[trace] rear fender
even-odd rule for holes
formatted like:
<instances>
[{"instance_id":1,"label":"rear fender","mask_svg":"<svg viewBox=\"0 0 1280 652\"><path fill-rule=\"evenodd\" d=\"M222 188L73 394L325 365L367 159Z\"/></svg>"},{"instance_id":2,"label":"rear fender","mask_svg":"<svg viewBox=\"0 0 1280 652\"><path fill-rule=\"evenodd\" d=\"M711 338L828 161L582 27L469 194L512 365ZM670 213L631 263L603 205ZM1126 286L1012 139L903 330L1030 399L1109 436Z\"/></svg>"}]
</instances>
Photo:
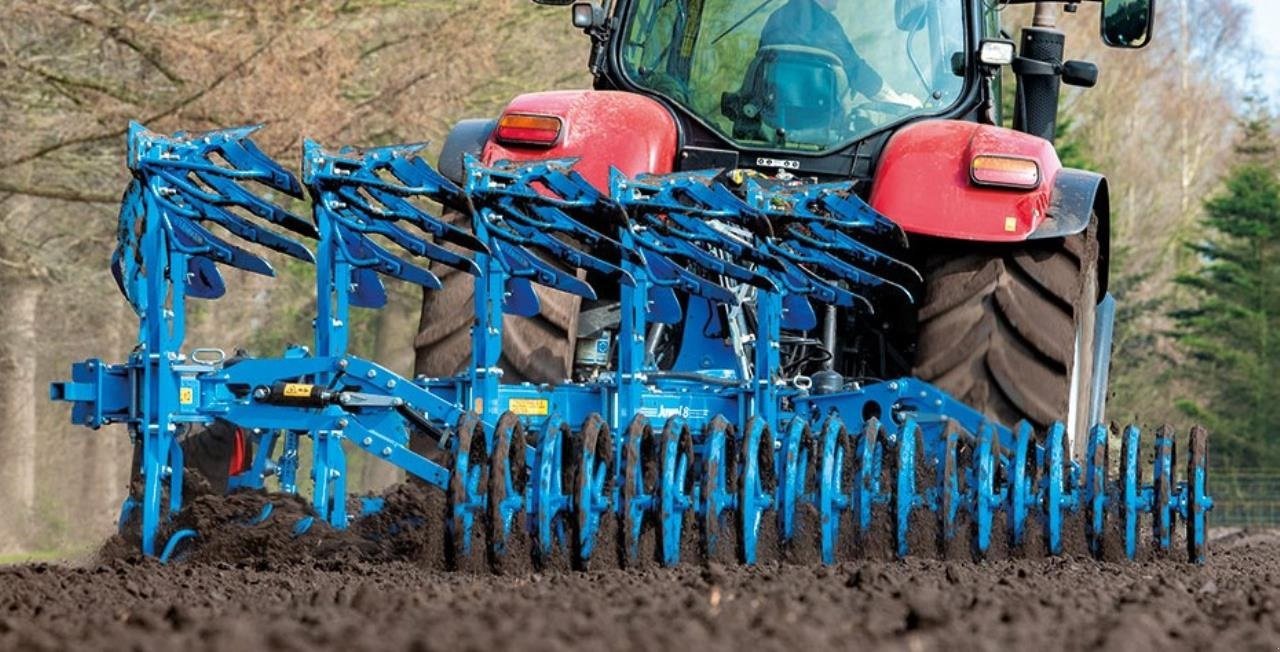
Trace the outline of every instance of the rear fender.
<instances>
[{"instance_id":1,"label":"rear fender","mask_svg":"<svg viewBox=\"0 0 1280 652\"><path fill-rule=\"evenodd\" d=\"M1063 168L1052 143L1035 136L994 126L960 121L933 120L916 123L899 131L889 140L881 157L871 197L872 206L901 226L907 233L938 238L1003 243L1062 237L1084 231L1095 212L1099 219L1101 287L1106 288L1109 245L1109 201L1106 180L1100 174ZM975 186L969 173L973 157L984 154L1034 159L1040 167L1040 185L1029 190Z\"/></svg>"},{"instance_id":2,"label":"rear fender","mask_svg":"<svg viewBox=\"0 0 1280 652\"><path fill-rule=\"evenodd\" d=\"M491 136L484 149L482 159L487 165L502 160L515 161L542 160L556 158L578 158L576 169L599 190L608 192L609 169L613 167L630 176L648 173L663 174L673 170L678 144L678 130L675 119L668 109L653 99L637 94L612 91L577 90L534 93L519 96L508 105L503 115L518 113L558 117L562 123L561 137L551 147L543 147L501 143Z\"/></svg>"},{"instance_id":3,"label":"rear fender","mask_svg":"<svg viewBox=\"0 0 1280 652\"><path fill-rule=\"evenodd\" d=\"M968 122L941 120L931 120L913 124L899 131L887 143L878 168L871 198L872 206L912 234L990 242L1014 242L1026 240L1044 221L1050 207L1053 180L1062 167L1051 143L1039 138L1011 130ZM1033 159L1039 164L1041 181L1037 189L1027 190L981 187L973 184L970 178L970 164L974 155L993 154Z\"/></svg>"}]
</instances>

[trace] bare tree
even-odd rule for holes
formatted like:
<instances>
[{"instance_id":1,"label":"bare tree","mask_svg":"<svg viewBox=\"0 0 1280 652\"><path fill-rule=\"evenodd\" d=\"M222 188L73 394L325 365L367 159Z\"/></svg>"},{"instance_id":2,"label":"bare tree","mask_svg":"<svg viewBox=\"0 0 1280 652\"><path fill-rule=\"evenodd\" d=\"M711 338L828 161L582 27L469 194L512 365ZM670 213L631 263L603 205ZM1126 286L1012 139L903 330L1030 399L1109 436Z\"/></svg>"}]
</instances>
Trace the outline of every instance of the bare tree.
<instances>
[{"instance_id":1,"label":"bare tree","mask_svg":"<svg viewBox=\"0 0 1280 652\"><path fill-rule=\"evenodd\" d=\"M585 84L585 40L572 29L565 12L541 9L524 0L435 0L425 3L354 0L320 3L291 0L257 3L236 0L127 2L118 0L8 0L0 26L0 334L0 455L0 489L7 503L35 513L34 522L6 518L0 525L0 550L17 546L57 546L103 536L122 497L129 463L128 440L119 426L94 433L68 425L66 409L47 402L46 382L65 376L70 361L92 355L121 361L132 347L136 320L116 292L105 267L114 239L115 208L129 175L123 164L123 135L130 119L160 132L263 123L258 143L288 166L295 160L304 135L330 146L438 140L458 118L494 115L517 92ZM277 355L282 342L308 343L314 290L311 270L270 257L280 274L276 280L229 272L229 296L216 303L193 303L189 342L199 346L245 347L260 355ZM399 368L411 345L414 315L408 288L394 288L390 312L360 316L362 353L386 357ZM371 465L355 484L381 485L393 478Z\"/></svg>"}]
</instances>

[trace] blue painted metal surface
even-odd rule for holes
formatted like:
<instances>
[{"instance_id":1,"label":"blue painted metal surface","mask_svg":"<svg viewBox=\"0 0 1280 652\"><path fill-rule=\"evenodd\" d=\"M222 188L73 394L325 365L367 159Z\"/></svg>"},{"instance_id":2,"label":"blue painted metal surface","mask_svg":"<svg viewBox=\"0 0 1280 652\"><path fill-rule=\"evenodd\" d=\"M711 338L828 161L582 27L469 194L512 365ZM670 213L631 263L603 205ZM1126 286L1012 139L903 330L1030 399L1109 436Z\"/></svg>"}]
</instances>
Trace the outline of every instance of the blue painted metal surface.
<instances>
[{"instance_id":1,"label":"blue painted metal surface","mask_svg":"<svg viewBox=\"0 0 1280 652\"><path fill-rule=\"evenodd\" d=\"M250 128L162 137L134 124L129 131L129 166L134 178L124 199L113 272L140 320L138 348L123 365L90 360L74 365L70 381L53 385L51 398L72 402L72 419L93 428L124 422L141 450L145 488L122 509L122 526L141 510L142 549L155 556L159 529L181 505L181 431L225 419L258 440L250 469L230 479L231 488L262 489L273 475L284 492L296 492L300 445L310 439L313 516L298 522L294 535L304 537L318 519L337 529L381 506L364 500L359 515L347 513L346 454L357 449L447 491L447 534L455 562L482 554L472 543L485 536L491 560L514 553L517 534L542 563L561 553L584 568L600 550L600 532L616 529L623 563L678 563L694 541L715 555L734 540L736 557L753 564L762 537L775 537L784 550L814 545L825 564L872 538L878 522L892 527L898 555L912 554L911 528L935 522L940 547L962 538L981 556L1001 534L1018 547L1032 527L1057 554L1068 518L1085 517L1093 552L1102 554L1107 518L1119 518L1125 553L1137 554L1139 515L1154 514L1156 547L1166 549L1175 516L1189 523L1189 557L1202 561L1207 510L1205 435L1195 430L1186 480L1175 482L1172 432L1157 438L1156 488L1140 484L1137 428L1126 430L1120 478L1109 479L1107 429L1091 429L1084 461L1072 458L1062 424L1037 435L1028 424L1000 424L916 378L847 385L835 393L811 394L807 379L786 377L779 352L785 334L815 329L828 306L871 312L886 294L908 302L921 277L893 254L906 241L900 229L860 200L848 183L821 184L724 178L712 172L632 178L613 172L607 192L592 186L565 160L488 165L467 159L465 184L454 185L419 158L419 146L330 150L306 140L301 181L252 145ZM185 297L216 298L226 291L219 266L272 275L267 260L208 231L211 223L234 237L316 266L316 319L312 347L291 349L278 358L225 359L219 352L185 352ZM469 371L456 378L410 380L348 352L352 308L382 308L385 276L433 290L441 286L429 263L476 276L473 357ZM590 382L543 386L502 382L503 315L537 315L537 286L620 303L616 357ZM681 326L680 353L664 367L647 355L646 338L656 325ZM447 452L443 465L410 450L409 437L428 437ZM470 231L441 218L434 204L472 216ZM312 200L309 220L274 202L304 198ZM1108 339L1111 305L1105 303L1102 339ZM651 529L654 550L640 550Z\"/></svg>"}]
</instances>

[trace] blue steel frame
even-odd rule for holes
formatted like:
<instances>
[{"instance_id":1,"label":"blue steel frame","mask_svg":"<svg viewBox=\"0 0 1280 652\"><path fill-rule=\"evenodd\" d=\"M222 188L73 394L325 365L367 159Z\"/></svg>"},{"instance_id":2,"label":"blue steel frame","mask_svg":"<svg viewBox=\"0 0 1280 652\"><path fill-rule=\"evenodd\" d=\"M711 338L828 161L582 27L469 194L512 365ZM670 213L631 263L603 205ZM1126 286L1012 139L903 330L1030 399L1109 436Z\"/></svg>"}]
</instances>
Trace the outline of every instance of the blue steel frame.
<instances>
[{"instance_id":1,"label":"blue steel frame","mask_svg":"<svg viewBox=\"0 0 1280 652\"><path fill-rule=\"evenodd\" d=\"M817 513L821 560L832 563L842 540L867 535L878 510L894 520L898 555L910 554L908 528L919 509L935 513L943 540L954 538L960 513L973 519L975 551L986 553L1001 517L1014 545L1035 519L1054 555L1061 551L1064 518L1077 512L1087 517L1091 547L1100 554L1108 514L1122 519L1126 554L1136 555L1138 514L1154 513L1156 547L1168 549L1174 514L1188 521L1195 562L1203 559L1204 515L1212 506L1204 482L1204 455L1192 456L1187 482L1173 483L1171 434L1162 430L1157 441L1156 487L1138 486L1137 428L1125 431L1121 479L1108 482L1106 428L1092 428L1084 464L1072 458L1060 423L1038 437L1027 424L1001 425L918 379L898 379L813 395L804 379L784 378L778 347L784 331L809 331L818 325L816 305L870 312L886 292L910 301L917 272L882 251L906 241L900 229L860 200L847 183L820 184L725 178L709 171L630 179L614 171L607 195L586 182L568 160L485 166L468 159L463 188L451 183L418 157L419 145L330 151L311 141L304 143L302 183L252 145L250 128L164 137L130 125L128 164L134 178L125 196L113 271L140 320L138 347L125 364L77 363L71 381L52 385L52 398L73 402L72 420L94 428L124 422L142 453L143 495L127 500L121 523L140 506L143 553L157 555L159 530L182 503L181 432L221 418L243 429L258 441L250 469L230 480L232 489L259 489L275 474L284 492L296 492L300 439L312 439L313 509L335 529L348 526L345 442L448 492L448 532L457 554L468 556L480 523L491 518L489 554L505 555L518 512L539 559L565 548L586 565L604 517L620 519L626 561L635 562L646 513L658 525L660 562L678 563L687 514L694 511L711 551L723 526L738 528L738 557L752 563L760 530L772 517L783 545L795 545L805 512ZM225 360L219 351L184 351L185 297L218 298L224 290L218 263L270 276L267 261L213 234L207 226L317 266L314 348L289 350L280 358ZM456 378L410 380L348 352L351 307L380 308L387 302L381 275L436 290L441 280L404 254L476 276L472 370ZM595 300L597 292L579 271L620 287L621 319L614 367L594 382L543 386L503 383L500 365L504 314L537 315L537 285ZM742 309L753 316L753 332L735 332L750 355L742 360L719 338L686 326L676 367L661 370L646 357L645 338L652 324L675 324L727 309ZM312 220L300 218L249 189L311 198ZM427 435L451 452L444 467L410 450L409 438ZM423 207L424 199L472 215L472 231L455 227ZM193 531L174 533L159 554L167 559ZM491 499L481 491L485 474L504 489ZM290 235L317 240L316 255ZM289 232L264 228L255 217Z\"/></svg>"}]
</instances>

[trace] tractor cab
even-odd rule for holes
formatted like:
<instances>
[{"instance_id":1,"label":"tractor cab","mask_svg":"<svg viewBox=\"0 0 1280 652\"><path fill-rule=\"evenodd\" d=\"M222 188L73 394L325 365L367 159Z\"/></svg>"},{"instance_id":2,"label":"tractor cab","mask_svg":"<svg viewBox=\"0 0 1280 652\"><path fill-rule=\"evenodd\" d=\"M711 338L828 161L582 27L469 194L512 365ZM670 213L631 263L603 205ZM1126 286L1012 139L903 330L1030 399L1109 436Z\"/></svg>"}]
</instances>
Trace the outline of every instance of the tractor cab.
<instances>
[{"instance_id":1,"label":"tractor cab","mask_svg":"<svg viewBox=\"0 0 1280 652\"><path fill-rule=\"evenodd\" d=\"M762 149L813 156L832 152L888 126L922 116L947 113L962 98L966 84L966 23L962 3L912 2L867 3L847 1L785 0L745 3L728 0L708 0L691 13L685 3L641 0L628 7L618 45L621 82L665 98L700 126L742 150Z\"/></svg>"},{"instance_id":2,"label":"tractor cab","mask_svg":"<svg viewBox=\"0 0 1280 652\"><path fill-rule=\"evenodd\" d=\"M1013 46L1000 29L1000 9L1007 4L1026 4L1024 0L992 2L981 0L615 0L603 4L574 2L574 22L594 38L591 66L598 88L638 93L657 99L675 112L684 149L679 168L740 167L820 176L869 178L887 138L903 125L929 118L1000 123L999 66L1017 62ZM1048 106L1056 115L1058 80L1091 84L1089 74L1063 77L1061 47L1037 54L1035 45L1023 42L1024 58L1050 60L1054 84L1040 84L1046 71L1015 68L1020 80L1035 77L1025 89L1052 98L1019 98L1042 114L1019 119L1018 129L1045 137ZM1141 47L1150 38L1151 0L1106 0L1103 24L1103 38L1116 47ZM544 4L569 4L562 0L535 0ZM1080 2L1058 3L1063 4L1072 12Z\"/></svg>"}]
</instances>

